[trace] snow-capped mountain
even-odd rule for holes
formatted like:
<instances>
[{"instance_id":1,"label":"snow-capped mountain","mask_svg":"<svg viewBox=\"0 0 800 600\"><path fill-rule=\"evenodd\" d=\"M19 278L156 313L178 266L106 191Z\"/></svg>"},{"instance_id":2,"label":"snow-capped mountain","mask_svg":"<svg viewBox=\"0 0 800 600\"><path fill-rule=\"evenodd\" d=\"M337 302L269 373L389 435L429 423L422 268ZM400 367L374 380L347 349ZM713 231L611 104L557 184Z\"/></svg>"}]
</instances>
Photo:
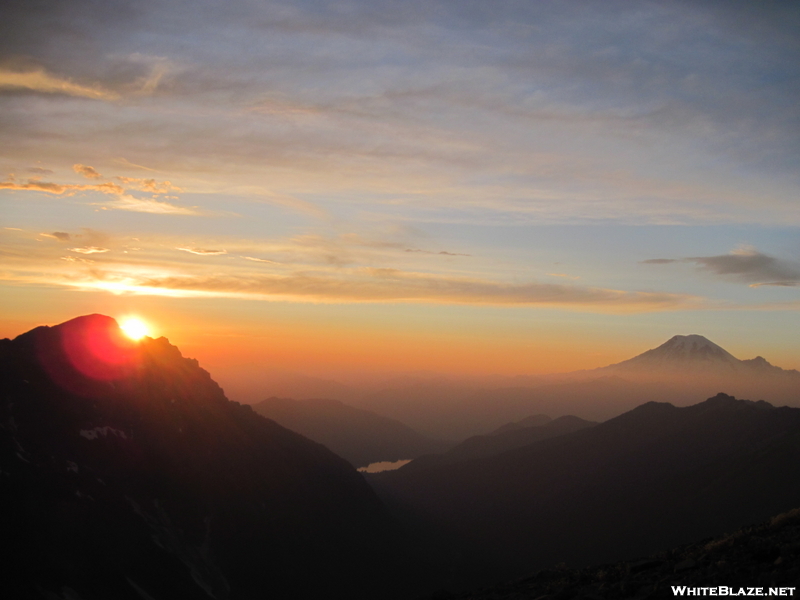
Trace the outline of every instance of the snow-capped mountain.
<instances>
[{"instance_id":1,"label":"snow-capped mountain","mask_svg":"<svg viewBox=\"0 0 800 600\"><path fill-rule=\"evenodd\" d=\"M730 370L735 371L740 365L741 361L719 346L701 335L692 334L690 335L676 335L657 348L649 350L635 357L609 367L618 370L665 369L688 369L695 370L699 369Z\"/></svg>"},{"instance_id":2,"label":"snow-capped mountain","mask_svg":"<svg viewBox=\"0 0 800 600\"><path fill-rule=\"evenodd\" d=\"M755 377L762 376L797 377L800 383L800 373L795 370L785 370L772 365L762 357L745 360L740 360L718 345L701 335L675 335L663 344L625 361L595 370L624 376L640 374L681 373L688 375L735 376Z\"/></svg>"}]
</instances>

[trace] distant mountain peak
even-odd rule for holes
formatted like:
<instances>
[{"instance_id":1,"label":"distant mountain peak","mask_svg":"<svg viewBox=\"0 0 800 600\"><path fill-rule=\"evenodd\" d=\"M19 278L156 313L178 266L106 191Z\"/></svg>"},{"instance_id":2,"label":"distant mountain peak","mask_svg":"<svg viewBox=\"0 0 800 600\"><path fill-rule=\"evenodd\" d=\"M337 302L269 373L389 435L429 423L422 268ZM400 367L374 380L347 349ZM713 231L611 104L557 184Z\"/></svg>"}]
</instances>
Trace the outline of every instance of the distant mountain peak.
<instances>
[{"instance_id":1,"label":"distant mountain peak","mask_svg":"<svg viewBox=\"0 0 800 600\"><path fill-rule=\"evenodd\" d=\"M695 334L675 335L666 342L658 347L647 351L633 358L611 366L613 370L633 371L648 370L705 370L709 369L718 370L736 370L742 365L741 361L718 345L701 335Z\"/></svg>"},{"instance_id":2,"label":"distant mountain peak","mask_svg":"<svg viewBox=\"0 0 800 600\"><path fill-rule=\"evenodd\" d=\"M694 355L723 355L738 360L718 345L701 335L695 334L687 335L675 335L666 342L654 350L663 353Z\"/></svg>"}]
</instances>

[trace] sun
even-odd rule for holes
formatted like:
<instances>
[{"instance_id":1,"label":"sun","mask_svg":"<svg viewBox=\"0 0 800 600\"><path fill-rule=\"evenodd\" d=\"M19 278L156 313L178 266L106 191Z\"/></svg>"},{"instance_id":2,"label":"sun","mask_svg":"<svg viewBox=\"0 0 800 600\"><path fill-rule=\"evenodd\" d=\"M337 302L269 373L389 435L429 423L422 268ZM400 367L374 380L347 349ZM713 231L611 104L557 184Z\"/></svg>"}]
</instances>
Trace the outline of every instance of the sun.
<instances>
[{"instance_id":1,"label":"sun","mask_svg":"<svg viewBox=\"0 0 800 600\"><path fill-rule=\"evenodd\" d=\"M120 324L120 328L126 336L133 340L139 340L150 333L148 325L142 320L136 317L126 317Z\"/></svg>"}]
</instances>

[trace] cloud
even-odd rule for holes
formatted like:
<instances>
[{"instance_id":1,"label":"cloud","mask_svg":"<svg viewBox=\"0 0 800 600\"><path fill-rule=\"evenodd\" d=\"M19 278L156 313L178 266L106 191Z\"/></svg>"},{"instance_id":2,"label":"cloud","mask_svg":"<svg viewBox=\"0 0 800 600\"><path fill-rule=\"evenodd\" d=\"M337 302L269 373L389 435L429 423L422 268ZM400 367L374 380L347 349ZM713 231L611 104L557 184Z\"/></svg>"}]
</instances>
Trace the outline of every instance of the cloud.
<instances>
[{"instance_id":1,"label":"cloud","mask_svg":"<svg viewBox=\"0 0 800 600\"><path fill-rule=\"evenodd\" d=\"M158 182L154 179L149 179L133 178L121 176L114 177L126 185L126 187L159 194L164 194L174 192L182 192L182 189L174 185L169 181Z\"/></svg>"},{"instance_id":2,"label":"cloud","mask_svg":"<svg viewBox=\"0 0 800 600\"><path fill-rule=\"evenodd\" d=\"M40 235L62 241L70 241L71 237L69 233L63 232L55 232L51 233L41 233Z\"/></svg>"},{"instance_id":3,"label":"cloud","mask_svg":"<svg viewBox=\"0 0 800 600\"><path fill-rule=\"evenodd\" d=\"M145 61L154 61L149 75L139 80L140 87L136 94L148 96L153 94L156 90L164 77L170 70L170 65L167 59L146 57L138 54L134 54L130 58Z\"/></svg>"},{"instance_id":4,"label":"cloud","mask_svg":"<svg viewBox=\"0 0 800 600\"><path fill-rule=\"evenodd\" d=\"M800 287L800 281L775 281L771 282L758 283L750 284L750 287L755 288L764 286L787 287Z\"/></svg>"},{"instance_id":5,"label":"cloud","mask_svg":"<svg viewBox=\"0 0 800 600\"><path fill-rule=\"evenodd\" d=\"M145 166L133 163L129 161L123 157L119 157L112 159L112 163L113 162L125 167L130 167L143 170L154 172L159 172L158 170Z\"/></svg>"},{"instance_id":6,"label":"cloud","mask_svg":"<svg viewBox=\"0 0 800 600\"><path fill-rule=\"evenodd\" d=\"M24 190L37 191L58 195L64 194L71 195L79 191L95 191L107 194L122 194L125 190L120 186L110 182L88 185L60 184L30 179L25 183L19 183L11 179L0 183L0 189Z\"/></svg>"},{"instance_id":7,"label":"cloud","mask_svg":"<svg viewBox=\"0 0 800 600\"><path fill-rule=\"evenodd\" d=\"M480 279L442 276L380 268L350 269L337 274L299 273L288 275L193 276L143 277L125 280L131 292L140 287L144 294L159 290L171 295L183 293L318 302L406 302L514 306L547 306L606 312L639 312L699 308L699 299L687 295L649 292L633 292L567 285L532 283L516 284ZM181 248L194 253L219 252Z\"/></svg>"},{"instance_id":8,"label":"cloud","mask_svg":"<svg viewBox=\"0 0 800 600\"><path fill-rule=\"evenodd\" d=\"M642 265L643 264L668 264L677 262L681 262L681 259L673 259L659 258L657 259L651 259L640 261Z\"/></svg>"},{"instance_id":9,"label":"cloud","mask_svg":"<svg viewBox=\"0 0 800 600\"><path fill-rule=\"evenodd\" d=\"M52 170L44 168L38 167L30 167L24 170L28 171L26 172L42 175L52 174L53 172Z\"/></svg>"},{"instance_id":10,"label":"cloud","mask_svg":"<svg viewBox=\"0 0 800 600\"><path fill-rule=\"evenodd\" d=\"M81 185L47 182L36 179L30 179L25 183L17 182L12 174L6 181L0 183L0 189L5 189L44 192L57 195L73 195L80 191L93 191L116 196L115 200L98 204L105 210L109 209L167 215L201 215L195 207L186 207L155 199L138 198L125 193L127 188L131 188L157 194L172 192L181 192L182 190L168 181L159 182L154 179L146 179L117 176L116 178L127 187L111 182ZM103 177L93 167L75 163L73 170L87 178L96 179ZM174 195L170 199L178 199Z\"/></svg>"},{"instance_id":11,"label":"cloud","mask_svg":"<svg viewBox=\"0 0 800 600\"><path fill-rule=\"evenodd\" d=\"M89 179L98 179L102 178L102 175L96 171L93 167L80 164L73 165L73 169L76 173L80 174Z\"/></svg>"},{"instance_id":12,"label":"cloud","mask_svg":"<svg viewBox=\"0 0 800 600\"><path fill-rule=\"evenodd\" d=\"M101 204L102 208L107 209L156 214L196 216L203 214L194 207L184 207L153 199L143 199L134 197L130 195L122 195L118 199Z\"/></svg>"},{"instance_id":13,"label":"cloud","mask_svg":"<svg viewBox=\"0 0 800 600\"><path fill-rule=\"evenodd\" d=\"M112 101L119 99L119 94L102 88L98 86L84 86L63 78L52 75L41 69L24 72L18 72L0 68L0 88L24 89L42 93L61 94L98 100Z\"/></svg>"},{"instance_id":14,"label":"cloud","mask_svg":"<svg viewBox=\"0 0 800 600\"><path fill-rule=\"evenodd\" d=\"M228 254L226 250L205 249L195 248L187 248L179 247L174 249L187 252L198 255L208 256L217 255L221 255ZM251 260L256 260L255 258Z\"/></svg>"},{"instance_id":15,"label":"cloud","mask_svg":"<svg viewBox=\"0 0 800 600\"><path fill-rule=\"evenodd\" d=\"M77 253L84 254L89 255L87 254L105 253L110 251L110 249L93 246L88 247L84 247L70 248L69 250Z\"/></svg>"},{"instance_id":16,"label":"cloud","mask_svg":"<svg viewBox=\"0 0 800 600\"><path fill-rule=\"evenodd\" d=\"M700 270L725 279L747 284L751 287L773 286L784 287L795 287L800 286L800 263L776 258L760 252L754 248L746 246L735 249L726 255L699 257L690 257L679 259L653 259L641 262L648 264L667 264L679 262L695 263Z\"/></svg>"},{"instance_id":17,"label":"cloud","mask_svg":"<svg viewBox=\"0 0 800 600\"><path fill-rule=\"evenodd\" d=\"M23 184L10 180L0 182L0 189L25 190L40 191L55 194L63 194L68 188L68 186L53 183L37 181L38 180L28 180L28 182Z\"/></svg>"},{"instance_id":18,"label":"cloud","mask_svg":"<svg viewBox=\"0 0 800 600\"><path fill-rule=\"evenodd\" d=\"M417 253L437 255L456 256L471 256L470 254L462 253L455 253L447 251L432 251L414 248L407 248L403 250L408 253Z\"/></svg>"},{"instance_id":19,"label":"cloud","mask_svg":"<svg viewBox=\"0 0 800 600\"><path fill-rule=\"evenodd\" d=\"M252 261L257 262L273 264L281 264L276 261L247 256L242 256L241 258Z\"/></svg>"}]
</instances>

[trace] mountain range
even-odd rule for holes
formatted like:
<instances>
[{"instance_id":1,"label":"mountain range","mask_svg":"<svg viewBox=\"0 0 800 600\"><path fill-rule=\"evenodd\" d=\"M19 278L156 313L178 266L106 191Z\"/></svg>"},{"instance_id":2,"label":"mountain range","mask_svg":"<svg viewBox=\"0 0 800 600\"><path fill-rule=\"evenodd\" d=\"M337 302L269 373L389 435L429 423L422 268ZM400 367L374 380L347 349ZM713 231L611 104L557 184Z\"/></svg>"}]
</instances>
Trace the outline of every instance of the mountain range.
<instances>
[{"instance_id":1,"label":"mountain range","mask_svg":"<svg viewBox=\"0 0 800 600\"><path fill-rule=\"evenodd\" d=\"M195 360L185 358L165 338L127 341L112 318L92 314L52 327L39 327L12 340L0 340L0 387L3 391L0 436L0 478L4 490L0 502L0 526L6 551L3 586L6 597L138 600L156 598L206 599L291 598L367 598L404 597L420 571L400 530L358 471L331 451L255 413L251 407L232 402Z\"/></svg>"},{"instance_id":2,"label":"mountain range","mask_svg":"<svg viewBox=\"0 0 800 600\"><path fill-rule=\"evenodd\" d=\"M417 458L404 467L406 473L420 469L427 469L432 467L458 463L465 461L493 456L543 440L557 437L597 425L596 423L573 416L562 416L553 420L544 415L536 415L514 423L508 424L487 435L472 436L454 447L440 454L430 454Z\"/></svg>"},{"instance_id":3,"label":"mountain range","mask_svg":"<svg viewBox=\"0 0 800 600\"><path fill-rule=\"evenodd\" d=\"M543 376L508 378L494 378L490 381L467 382L439 377L398 379L378 390L347 400L354 406L399 420L424 435L439 439L462 440L473 435L482 435L507 423L537 414L546 414L552 417L571 415L594 421L605 421L648 401L665 402L687 405L701 401L721 391L740 397L762 399L778 405L800 406L800 372L775 367L761 357L741 361L701 335L677 335L658 347L617 364L590 370Z\"/></svg>"},{"instance_id":4,"label":"mountain range","mask_svg":"<svg viewBox=\"0 0 800 600\"><path fill-rule=\"evenodd\" d=\"M376 490L408 527L423 527L443 556L450 556L453 581L478 586L497 580L516 578L561 563L577 566L642 556L664 548L722 533L800 505L800 479L796 477L800 456L800 409L741 400L722 394L686 408L653 401L600 424L491 455L455 461L415 460L398 470L368 476Z\"/></svg>"},{"instance_id":5,"label":"mountain range","mask_svg":"<svg viewBox=\"0 0 800 600\"><path fill-rule=\"evenodd\" d=\"M662 345L623 362L594 370L593 373L610 373L631 375L640 374L648 376L668 374L678 374L683 377L698 375L730 377L735 376L751 378L777 377L790 381L800 381L800 373L796 370L785 370L772 365L761 356L746 360L740 360L716 344L701 335L675 335Z\"/></svg>"},{"instance_id":6,"label":"mountain range","mask_svg":"<svg viewBox=\"0 0 800 600\"><path fill-rule=\"evenodd\" d=\"M0 341L0 523L6 554L3 590L10 598L55 600L248 599L254 598L411 599L443 590L437 597L550 569L632 558L734 529L800 505L800 410L719 394L692 406L650 401L599 424L571 415L551 419L534 410L503 422L444 451L419 457L397 471L363 475L331 450L227 398L208 373L163 338L132 341L124 337L113 318L91 315ZM289 414L329 412L348 426L362 419L359 436L368 427L405 441L420 439L401 424L334 402L271 402ZM679 340L654 358L672 353L675 361L707 360L742 367L699 339ZM579 382L590 404L601 380L612 390L622 379L616 374ZM766 371L791 379L795 375L769 367ZM758 362L740 361L760 370Z\"/></svg>"}]
</instances>

